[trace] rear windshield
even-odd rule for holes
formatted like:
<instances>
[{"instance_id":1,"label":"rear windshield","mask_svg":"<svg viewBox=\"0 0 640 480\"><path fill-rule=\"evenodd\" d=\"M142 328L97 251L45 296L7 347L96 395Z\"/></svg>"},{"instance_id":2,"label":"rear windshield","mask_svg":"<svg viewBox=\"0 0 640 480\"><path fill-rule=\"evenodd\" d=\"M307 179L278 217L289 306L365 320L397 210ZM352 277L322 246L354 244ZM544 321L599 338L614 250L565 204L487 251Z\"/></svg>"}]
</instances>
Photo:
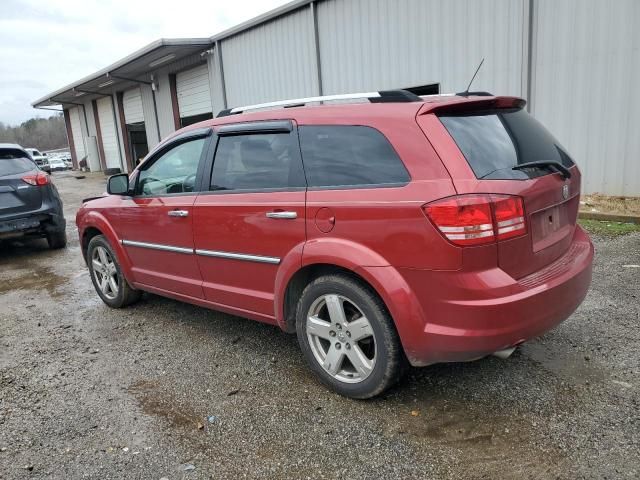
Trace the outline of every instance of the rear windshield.
<instances>
[{"instance_id":1,"label":"rear windshield","mask_svg":"<svg viewBox=\"0 0 640 480\"><path fill-rule=\"evenodd\" d=\"M526 179L548 174L554 171L547 169L512 170L515 165L536 161L556 161L570 168L574 163L560 144L540 123L523 110L496 110L467 113L458 115L445 115L438 117L455 141L478 179Z\"/></svg>"},{"instance_id":2,"label":"rear windshield","mask_svg":"<svg viewBox=\"0 0 640 480\"><path fill-rule=\"evenodd\" d=\"M11 175L27 172L35 169L36 167L32 160L25 157L25 153L19 150L11 149L2 149L0 152L0 176Z\"/></svg>"}]
</instances>

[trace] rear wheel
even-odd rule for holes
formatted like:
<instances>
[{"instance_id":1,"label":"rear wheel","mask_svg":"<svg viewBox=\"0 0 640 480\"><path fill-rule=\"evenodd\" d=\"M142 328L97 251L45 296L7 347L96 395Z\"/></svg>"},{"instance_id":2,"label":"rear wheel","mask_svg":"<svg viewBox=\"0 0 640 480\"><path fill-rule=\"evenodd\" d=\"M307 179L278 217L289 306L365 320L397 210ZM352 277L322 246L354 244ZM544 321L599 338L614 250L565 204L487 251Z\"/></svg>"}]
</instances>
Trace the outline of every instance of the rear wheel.
<instances>
[{"instance_id":1,"label":"rear wheel","mask_svg":"<svg viewBox=\"0 0 640 480\"><path fill-rule=\"evenodd\" d=\"M88 265L92 281L96 291L105 304L113 308L121 308L138 301L141 295L141 291L133 289L128 283L123 275L115 254L105 237L101 235L97 235L90 240L87 251L87 255Z\"/></svg>"},{"instance_id":2,"label":"rear wheel","mask_svg":"<svg viewBox=\"0 0 640 480\"><path fill-rule=\"evenodd\" d=\"M66 233L65 229L60 231L53 232L47 234L46 238L50 249L60 249L65 247L67 243Z\"/></svg>"},{"instance_id":3,"label":"rear wheel","mask_svg":"<svg viewBox=\"0 0 640 480\"><path fill-rule=\"evenodd\" d=\"M321 381L335 391L345 396L360 399L370 398L379 394L398 381L405 370L406 362L394 324L382 301L367 285L352 277L340 274L323 276L310 283L305 289L298 304L296 317L298 341L309 365Z\"/></svg>"}]
</instances>

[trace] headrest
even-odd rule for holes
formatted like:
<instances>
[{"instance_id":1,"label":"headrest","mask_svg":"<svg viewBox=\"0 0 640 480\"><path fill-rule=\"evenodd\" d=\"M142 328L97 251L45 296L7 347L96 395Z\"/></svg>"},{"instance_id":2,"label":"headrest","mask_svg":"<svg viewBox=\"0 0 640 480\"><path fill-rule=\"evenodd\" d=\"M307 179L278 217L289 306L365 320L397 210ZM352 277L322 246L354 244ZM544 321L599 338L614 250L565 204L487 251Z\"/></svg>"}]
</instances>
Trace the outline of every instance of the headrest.
<instances>
[{"instance_id":1,"label":"headrest","mask_svg":"<svg viewBox=\"0 0 640 480\"><path fill-rule=\"evenodd\" d=\"M261 139L250 139L242 142L240 151L242 162L247 168L258 168L275 167L277 159L268 141Z\"/></svg>"}]
</instances>

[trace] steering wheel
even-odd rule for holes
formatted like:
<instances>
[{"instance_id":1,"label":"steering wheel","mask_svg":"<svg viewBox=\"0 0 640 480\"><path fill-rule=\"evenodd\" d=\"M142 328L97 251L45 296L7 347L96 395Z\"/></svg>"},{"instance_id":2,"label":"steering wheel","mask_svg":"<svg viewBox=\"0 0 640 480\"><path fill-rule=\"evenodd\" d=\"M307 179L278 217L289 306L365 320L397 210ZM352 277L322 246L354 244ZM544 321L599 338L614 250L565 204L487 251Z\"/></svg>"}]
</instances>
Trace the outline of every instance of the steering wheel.
<instances>
[{"instance_id":1,"label":"steering wheel","mask_svg":"<svg viewBox=\"0 0 640 480\"><path fill-rule=\"evenodd\" d=\"M145 177L140 180L139 188L141 193L146 193L144 192L146 184L154 182L159 182L159 180L153 177Z\"/></svg>"}]
</instances>

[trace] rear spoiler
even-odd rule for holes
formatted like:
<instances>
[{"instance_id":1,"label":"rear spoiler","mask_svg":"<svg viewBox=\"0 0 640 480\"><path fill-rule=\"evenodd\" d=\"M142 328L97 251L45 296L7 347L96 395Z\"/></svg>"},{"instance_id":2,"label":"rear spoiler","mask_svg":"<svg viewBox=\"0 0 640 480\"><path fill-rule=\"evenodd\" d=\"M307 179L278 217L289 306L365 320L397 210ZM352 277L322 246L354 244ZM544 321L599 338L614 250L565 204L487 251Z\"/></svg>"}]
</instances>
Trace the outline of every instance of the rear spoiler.
<instances>
[{"instance_id":1,"label":"rear spoiler","mask_svg":"<svg viewBox=\"0 0 640 480\"><path fill-rule=\"evenodd\" d=\"M448 113L452 114L466 112L464 111L504 108L511 108L522 109L526 104L526 100L518 97L507 96L485 97L487 96L471 97L465 97L453 96L445 102L425 102L417 115L421 115L435 113L439 114Z\"/></svg>"}]
</instances>

